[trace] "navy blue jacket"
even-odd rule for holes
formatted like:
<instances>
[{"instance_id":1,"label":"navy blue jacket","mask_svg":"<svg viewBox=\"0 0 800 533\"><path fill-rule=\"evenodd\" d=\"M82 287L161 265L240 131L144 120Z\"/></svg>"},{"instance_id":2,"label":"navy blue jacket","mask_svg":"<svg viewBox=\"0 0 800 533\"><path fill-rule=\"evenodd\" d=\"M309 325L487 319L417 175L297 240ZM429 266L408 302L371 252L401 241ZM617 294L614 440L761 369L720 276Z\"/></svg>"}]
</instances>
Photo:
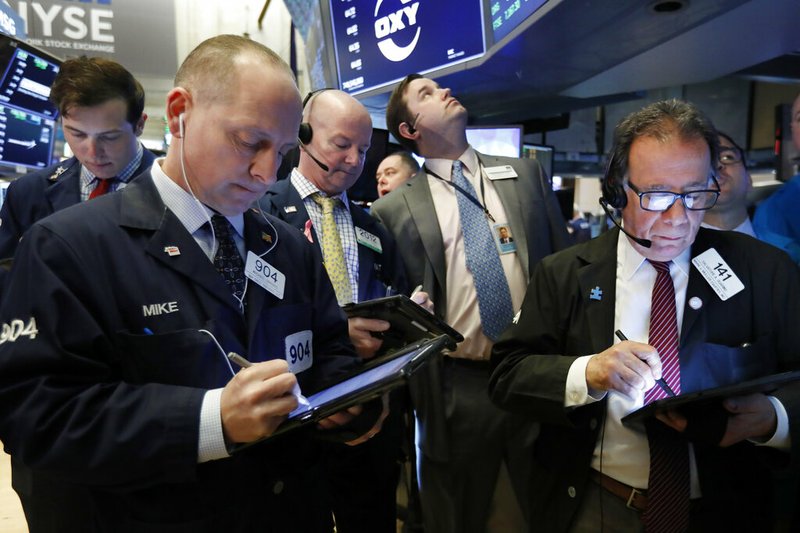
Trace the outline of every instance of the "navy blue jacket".
<instances>
[{"instance_id":1,"label":"navy blue jacket","mask_svg":"<svg viewBox=\"0 0 800 533\"><path fill-rule=\"evenodd\" d=\"M207 390L224 386L231 376L226 360L202 329L212 332L225 352L235 351L254 361L285 357L297 336L313 335L313 366L297 376L305 393L356 362L347 334L347 324L324 273L318 251L296 230L274 218L249 211L244 216L246 249L260 255L275 241L278 245L262 258L287 277L282 299L251 282L248 287L246 319L239 313L238 304L214 266L174 214L164 206L148 172L120 192L67 208L33 225L20 244L0 312L0 320L16 331L0 345L0 438L9 451L31 467L91 489L104 531L304 531L303 478L314 458L308 455L309 434L301 429L242 451L227 459L197 464L198 423L202 399Z\"/></svg>"}]
</instances>

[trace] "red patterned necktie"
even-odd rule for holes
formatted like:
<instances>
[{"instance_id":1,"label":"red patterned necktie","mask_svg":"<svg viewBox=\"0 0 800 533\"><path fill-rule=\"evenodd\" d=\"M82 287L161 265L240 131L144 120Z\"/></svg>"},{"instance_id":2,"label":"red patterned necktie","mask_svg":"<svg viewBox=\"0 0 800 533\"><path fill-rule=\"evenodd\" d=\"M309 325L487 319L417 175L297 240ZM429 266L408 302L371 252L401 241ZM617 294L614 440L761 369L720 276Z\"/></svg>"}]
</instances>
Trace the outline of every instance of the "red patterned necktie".
<instances>
[{"instance_id":1,"label":"red patterned necktie","mask_svg":"<svg viewBox=\"0 0 800 533\"><path fill-rule=\"evenodd\" d=\"M88 199L92 199L102 195L108 192L110 188L113 178L104 179L97 178L97 183L95 187L91 192Z\"/></svg>"},{"instance_id":2,"label":"red patterned necktie","mask_svg":"<svg viewBox=\"0 0 800 533\"><path fill-rule=\"evenodd\" d=\"M643 516L646 532L652 533L685 531L688 527L690 489L688 444L679 434L656 419L650 419L646 424L648 439L650 447L650 471L648 489L648 507ZM648 343L657 349L662 363L662 377L677 395L681 392L678 348L679 344L674 287L669 270L672 263L649 261L656 270L657 275L652 294L651 318ZM666 397L666 393L657 385L645 394L644 404Z\"/></svg>"}]
</instances>

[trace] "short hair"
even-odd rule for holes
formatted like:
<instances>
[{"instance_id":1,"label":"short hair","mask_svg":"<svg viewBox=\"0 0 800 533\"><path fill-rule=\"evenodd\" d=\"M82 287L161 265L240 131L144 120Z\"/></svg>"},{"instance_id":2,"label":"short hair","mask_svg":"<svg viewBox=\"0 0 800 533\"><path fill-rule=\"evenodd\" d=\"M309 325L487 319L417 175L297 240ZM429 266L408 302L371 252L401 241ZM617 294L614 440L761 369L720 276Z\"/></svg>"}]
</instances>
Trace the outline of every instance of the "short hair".
<instances>
[{"instance_id":1,"label":"short hair","mask_svg":"<svg viewBox=\"0 0 800 533\"><path fill-rule=\"evenodd\" d=\"M405 150L400 150L389 154L386 156L387 158L393 156L398 156L403 164L407 165L414 173L419 172L420 166L416 159L411 155L411 153Z\"/></svg>"},{"instance_id":2,"label":"short hair","mask_svg":"<svg viewBox=\"0 0 800 533\"><path fill-rule=\"evenodd\" d=\"M663 141L675 136L682 140L703 139L709 147L711 169L714 174L719 155L719 145L718 134L712 122L698 109L690 103L676 99L670 99L653 103L628 115L615 127L614 142L607 177L610 185L621 186L628 172L630 148L635 140L642 137L650 137Z\"/></svg>"},{"instance_id":3,"label":"short hair","mask_svg":"<svg viewBox=\"0 0 800 533\"><path fill-rule=\"evenodd\" d=\"M745 167L747 166L746 155L744 149L735 142L731 136L724 132L717 130L718 136L722 137L728 141L739 153L742 161L742 163ZM722 149L721 145L719 149Z\"/></svg>"},{"instance_id":4,"label":"short hair","mask_svg":"<svg viewBox=\"0 0 800 533\"><path fill-rule=\"evenodd\" d=\"M406 76L393 91L388 101L386 112L386 120L387 126L390 132L404 148L418 154L418 148L416 142L400 135L399 126L404 122L410 125L414 123L414 118L408 109L406 93L409 84L415 80L424 78L422 75L416 73Z\"/></svg>"},{"instance_id":5,"label":"short hair","mask_svg":"<svg viewBox=\"0 0 800 533\"><path fill-rule=\"evenodd\" d=\"M117 98L123 100L127 106L127 120L134 128L140 119L144 110L145 94L143 87L128 70L114 60L98 57L81 56L63 61L51 87L50 99L56 106L62 116L68 116L73 107L93 107Z\"/></svg>"},{"instance_id":6,"label":"short hair","mask_svg":"<svg viewBox=\"0 0 800 533\"><path fill-rule=\"evenodd\" d=\"M261 60L267 65L275 66L284 71L294 81L294 75L287 63L276 53L264 45L243 36L226 34L216 36L205 40L190 52L177 71L174 82L174 87L183 87L195 94L196 98L205 98L211 100L224 99L229 93L228 89L236 72L236 58L248 54Z\"/></svg>"}]
</instances>

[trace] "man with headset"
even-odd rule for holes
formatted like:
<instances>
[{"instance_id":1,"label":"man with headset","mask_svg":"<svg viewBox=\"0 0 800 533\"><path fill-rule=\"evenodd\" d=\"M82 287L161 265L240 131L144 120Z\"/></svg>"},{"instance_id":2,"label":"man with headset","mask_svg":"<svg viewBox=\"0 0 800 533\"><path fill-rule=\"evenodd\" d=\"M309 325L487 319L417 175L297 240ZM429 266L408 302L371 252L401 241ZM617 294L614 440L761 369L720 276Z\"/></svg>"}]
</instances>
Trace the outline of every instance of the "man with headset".
<instances>
[{"instance_id":1,"label":"man with headset","mask_svg":"<svg viewBox=\"0 0 800 533\"><path fill-rule=\"evenodd\" d=\"M432 297L436 314L465 336L458 349L444 357L441 367L433 365L409 385L419 429L420 494L426 532L515 531L525 527L527 469L537 429L533 424L498 409L489 402L486 391L490 370L488 357L495 337L507 326L518 309L532 268L545 256L569 244L564 221L546 176L536 161L488 156L476 152L466 141L467 110L449 92L431 80L415 74L406 77L392 93L386 112L388 129L405 147L427 158L423 169L403 186L373 203L372 211L402 245L401 251L410 285L420 284ZM498 228L506 226L515 238L511 244L500 244Z\"/></svg>"},{"instance_id":2,"label":"man with headset","mask_svg":"<svg viewBox=\"0 0 800 533\"><path fill-rule=\"evenodd\" d=\"M0 346L0 403L6 406L0 419L0 436L6 448L29 466L88 489L98 514L82 531L320 531L305 498L316 461L311 444L314 435L338 436L355 444L376 435L381 408L356 407L319 422L324 432L310 426L246 448L271 435L298 404L300 391L307 394L357 363L342 315L316 249L295 229L251 207L273 182L282 156L295 145L302 105L291 70L272 50L242 36L222 35L204 41L186 57L167 96L166 119L174 138L166 156L121 192L59 212L35 224L21 241L0 315L8 335ZM234 369L226 356L233 351L253 363L247 368Z\"/></svg>"},{"instance_id":3,"label":"man with headset","mask_svg":"<svg viewBox=\"0 0 800 533\"><path fill-rule=\"evenodd\" d=\"M324 89L308 94L304 107L304 120L300 127L300 161L289 178L275 183L260 202L261 208L302 231L320 250L334 285L340 305L383 297L393 292L406 293L408 288L395 241L382 225L359 206L347 200L347 191L361 175L372 134L372 121L365 107L353 97L339 90ZM324 493L329 499L338 532L358 531L391 532L396 529L396 490L398 481L402 430L402 413L393 411L379 435L364 445L354 448L334 443L326 446L326 476ZM381 338L372 335L388 330L390 324L382 320L363 318L349 318L350 337L361 357L367 359L374 357L381 347ZM333 273L337 254L339 261L344 260L341 279L337 282ZM333 226L326 223L325 202L332 202ZM335 239L333 250L325 239L331 236Z\"/></svg>"},{"instance_id":4,"label":"man with headset","mask_svg":"<svg viewBox=\"0 0 800 533\"><path fill-rule=\"evenodd\" d=\"M622 424L621 418L655 399L731 384L797 367L800 360L800 281L797 268L783 252L742 234L699 228L704 212L713 206L719 193L714 174L717 167L718 139L712 124L692 105L676 100L654 103L626 117L616 128L611 160L602 188L604 206L622 211L622 227L544 259L535 271L519 315L493 349L490 394L497 405L542 422L533 468L532 522L545 531L642 531L770 531L770 474L761 458L789 464L788 445L800 442L797 389L729 398L703 416L668 411L646 421L645 427Z\"/></svg>"}]
</instances>

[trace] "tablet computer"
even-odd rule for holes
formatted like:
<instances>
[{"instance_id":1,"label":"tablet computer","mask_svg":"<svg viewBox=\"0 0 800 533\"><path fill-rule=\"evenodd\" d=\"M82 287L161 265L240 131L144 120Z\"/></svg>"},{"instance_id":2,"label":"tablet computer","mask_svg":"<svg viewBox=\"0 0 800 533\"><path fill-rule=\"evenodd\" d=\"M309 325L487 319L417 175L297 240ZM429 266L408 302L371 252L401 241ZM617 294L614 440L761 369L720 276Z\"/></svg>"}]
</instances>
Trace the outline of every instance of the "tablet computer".
<instances>
[{"instance_id":1,"label":"tablet computer","mask_svg":"<svg viewBox=\"0 0 800 533\"><path fill-rule=\"evenodd\" d=\"M685 411L686 410L701 409L712 403L718 403L727 398L756 393L768 393L776 390L789 383L800 381L800 371L792 371L769 375L730 385L682 394L674 397L657 400L621 418L624 424L638 423L649 417L653 416L658 412L669 410Z\"/></svg>"},{"instance_id":2,"label":"tablet computer","mask_svg":"<svg viewBox=\"0 0 800 533\"><path fill-rule=\"evenodd\" d=\"M446 336L441 336L412 345L392 356L360 368L354 373L347 375L320 391L307 397L308 404L299 405L278 428L271 437L320 420L354 405L365 403L380 396L385 392L400 386L422 365L441 352L449 341Z\"/></svg>"},{"instance_id":3,"label":"tablet computer","mask_svg":"<svg viewBox=\"0 0 800 533\"><path fill-rule=\"evenodd\" d=\"M420 339L433 338L444 335L450 340L448 348L455 349L455 344L464 340L464 336L454 329L448 324L423 308L405 295L396 295L388 297L370 300L358 303L345 305L343 309L349 318L356 317L372 318L384 320L391 324L390 330L381 333L385 347L390 349L405 346Z\"/></svg>"}]
</instances>

